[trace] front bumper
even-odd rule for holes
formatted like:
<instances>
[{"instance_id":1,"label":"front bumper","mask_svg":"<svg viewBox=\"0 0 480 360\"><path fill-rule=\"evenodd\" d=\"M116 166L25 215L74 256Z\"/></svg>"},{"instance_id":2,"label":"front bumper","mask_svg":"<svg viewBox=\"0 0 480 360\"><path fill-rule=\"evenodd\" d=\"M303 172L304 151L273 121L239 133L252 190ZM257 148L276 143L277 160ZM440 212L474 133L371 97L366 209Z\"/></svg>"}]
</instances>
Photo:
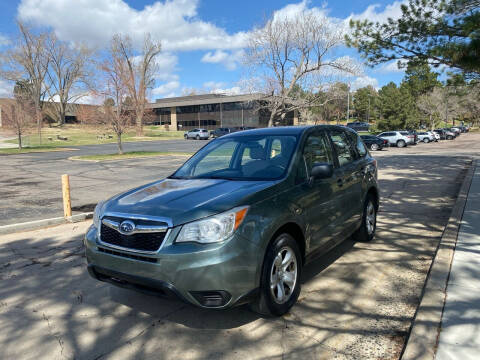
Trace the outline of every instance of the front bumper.
<instances>
[{"instance_id":1,"label":"front bumper","mask_svg":"<svg viewBox=\"0 0 480 360\"><path fill-rule=\"evenodd\" d=\"M85 238L86 254L89 272L92 277L98 280L108 282L114 285L169 297L173 296L197 306L208 308L224 308L250 301L255 294L259 283L259 274L263 260L260 256L259 248L252 242L235 233L232 238L222 243L205 245L189 243L174 245L173 240L178 233L174 228L159 252L154 255L145 255L111 248L97 243L97 229L92 226L87 232Z\"/></svg>"}]
</instances>

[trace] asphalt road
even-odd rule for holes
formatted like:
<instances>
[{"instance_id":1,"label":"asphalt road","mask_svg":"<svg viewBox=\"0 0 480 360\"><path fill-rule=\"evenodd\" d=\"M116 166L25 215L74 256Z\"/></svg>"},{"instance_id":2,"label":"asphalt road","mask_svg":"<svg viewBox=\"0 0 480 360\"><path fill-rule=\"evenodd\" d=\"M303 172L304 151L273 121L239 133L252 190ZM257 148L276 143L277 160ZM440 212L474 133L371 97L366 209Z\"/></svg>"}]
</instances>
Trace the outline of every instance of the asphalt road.
<instances>
[{"instance_id":1,"label":"asphalt road","mask_svg":"<svg viewBox=\"0 0 480 360\"><path fill-rule=\"evenodd\" d=\"M349 240L306 267L303 274L301 298L288 315L274 319L262 318L242 307L224 311L206 311L177 301L148 296L92 280L86 273L82 237L89 223L70 224L52 228L0 237L0 358L71 359L291 359L398 359L407 336L431 261L466 171L466 155L478 155L480 134L467 134L452 142L444 142L403 149L391 149L377 153L382 200L378 220L377 235L371 243L355 243ZM135 163L122 169L127 173L137 172ZM107 179L101 191L105 191L117 180ZM161 164L154 163L151 167L160 173Z\"/></svg>"},{"instance_id":2,"label":"asphalt road","mask_svg":"<svg viewBox=\"0 0 480 360\"><path fill-rule=\"evenodd\" d=\"M185 156L176 157L170 156L103 162L99 163L69 160L71 156L116 153L116 144L105 144L78 147L74 150L34 153L28 153L16 155L0 155L0 226L5 225L63 216L63 211L61 185L61 174L70 174L72 206L74 214L85 211L91 211L94 205L99 201L126 190L167 176L186 160ZM207 143L204 141L164 140L162 141L134 142L125 143L125 151L195 152Z\"/></svg>"}]
</instances>

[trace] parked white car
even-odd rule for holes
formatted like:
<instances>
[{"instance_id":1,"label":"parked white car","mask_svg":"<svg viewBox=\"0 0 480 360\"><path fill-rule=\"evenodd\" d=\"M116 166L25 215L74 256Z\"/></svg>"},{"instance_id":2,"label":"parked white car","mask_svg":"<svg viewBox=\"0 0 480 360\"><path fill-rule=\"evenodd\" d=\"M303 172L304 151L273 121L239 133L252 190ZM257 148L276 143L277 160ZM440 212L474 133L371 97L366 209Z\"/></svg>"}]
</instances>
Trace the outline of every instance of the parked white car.
<instances>
[{"instance_id":1,"label":"parked white car","mask_svg":"<svg viewBox=\"0 0 480 360\"><path fill-rule=\"evenodd\" d=\"M208 140L210 135L206 129L194 129L189 131L184 134L184 138L188 140L189 139L194 139L201 140L199 139Z\"/></svg>"},{"instance_id":2,"label":"parked white car","mask_svg":"<svg viewBox=\"0 0 480 360\"><path fill-rule=\"evenodd\" d=\"M441 138L439 134L433 131L428 131L428 133L432 134L434 137L436 142L438 142Z\"/></svg>"},{"instance_id":3,"label":"parked white car","mask_svg":"<svg viewBox=\"0 0 480 360\"><path fill-rule=\"evenodd\" d=\"M404 147L408 145L409 144L413 144L414 142L414 137L413 135L409 135L407 131L390 131L388 132L384 132L378 135L378 137L382 138L388 141L388 142L391 146Z\"/></svg>"},{"instance_id":4,"label":"parked white car","mask_svg":"<svg viewBox=\"0 0 480 360\"><path fill-rule=\"evenodd\" d=\"M429 133L430 132L418 132L417 134L418 140L423 142L426 143L432 142L435 141L435 137L434 135Z\"/></svg>"}]
</instances>

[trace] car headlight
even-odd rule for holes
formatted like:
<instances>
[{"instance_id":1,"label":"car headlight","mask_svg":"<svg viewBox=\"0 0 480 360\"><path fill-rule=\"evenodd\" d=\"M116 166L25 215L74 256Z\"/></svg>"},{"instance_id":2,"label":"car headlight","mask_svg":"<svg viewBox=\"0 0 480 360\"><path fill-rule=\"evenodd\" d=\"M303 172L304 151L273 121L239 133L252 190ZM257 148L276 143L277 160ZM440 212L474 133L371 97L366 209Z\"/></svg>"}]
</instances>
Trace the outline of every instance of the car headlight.
<instances>
[{"instance_id":1,"label":"car headlight","mask_svg":"<svg viewBox=\"0 0 480 360\"><path fill-rule=\"evenodd\" d=\"M240 225L244 219L248 210L248 207L238 207L226 212L219 214L183 225L183 226L175 242L195 242L204 244L224 241L231 236Z\"/></svg>"},{"instance_id":2,"label":"car headlight","mask_svg":"<svg viewBox=\"0 0 480 360\"><path fill-rule=\"evenodd\" d=\"M94 226L98 229L100 226L100 222L101 210L103 206L104 202L102 201L97 204L94 210L93 218L93 222Z\"/></svg>"}]
</instances>

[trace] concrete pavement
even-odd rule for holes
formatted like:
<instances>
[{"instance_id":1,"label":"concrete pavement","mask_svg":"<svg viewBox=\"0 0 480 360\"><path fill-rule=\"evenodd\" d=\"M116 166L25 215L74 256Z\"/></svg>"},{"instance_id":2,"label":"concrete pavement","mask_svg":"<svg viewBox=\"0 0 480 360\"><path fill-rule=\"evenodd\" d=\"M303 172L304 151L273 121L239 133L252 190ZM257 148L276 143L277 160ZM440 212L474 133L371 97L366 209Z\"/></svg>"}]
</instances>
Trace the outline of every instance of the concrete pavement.
<instances>
[{"instance_id":1,"label":"concrete pavement","mask_svg":"<svg viewBox=\"0 0 480 360\"><path fill-rule=\"evenodd\" d=\"M478 359L480 352L480 161L477 161L476 168L472 181L458 235L449 278L436 359L441 360L459 360Z\"/></svg>"},{"instance_id":2,"label":"concrete pavement","mask_svg":"<svg viewBox=\"0 0 480 360\"><path fill-rule=\"evenodd\" d=\"M376 236L371 243L355 243L349 240L307 266L302 275L302 291L298 302L289 314L277 319L262 318L242 307L224 311L206 311L175 301L148 296L93 280L87 275L82 238L90 222L71 224L28 232L0 236L0 359L268 359L398 359L420 299L425 278L466 171L464 160L452 148L449 155L435 155L435 148L445 152L454 143L440 143L374 153L378 160L382 202L378 219ZM108 190L119 178L128 174L104 172L108 176L101 191ZM152 171L160 171L161 163L150 164ZM130 164L132 173L139 169L137 164Z\"/></svg>"}]
</instances>

